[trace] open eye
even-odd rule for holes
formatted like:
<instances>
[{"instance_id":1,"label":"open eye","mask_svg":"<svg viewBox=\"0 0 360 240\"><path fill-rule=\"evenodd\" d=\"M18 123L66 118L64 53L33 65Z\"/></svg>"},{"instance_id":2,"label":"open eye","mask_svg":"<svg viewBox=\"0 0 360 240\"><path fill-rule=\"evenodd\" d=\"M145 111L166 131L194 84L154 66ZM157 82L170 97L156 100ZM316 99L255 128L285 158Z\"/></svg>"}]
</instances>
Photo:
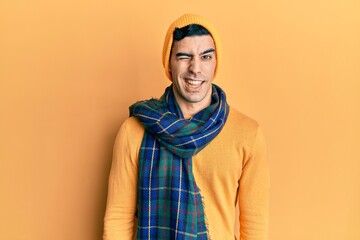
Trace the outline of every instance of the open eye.
<instances>
[{"instance_id":1,"label":"open eye","mask_svg":"<svg viewBox=\"0 0 360 240\"><path fill-rule=\"evenodd\" d=\"M202 58L206 60L212 59L212 55L203 55Z\"/></svg>"}]
</instances>

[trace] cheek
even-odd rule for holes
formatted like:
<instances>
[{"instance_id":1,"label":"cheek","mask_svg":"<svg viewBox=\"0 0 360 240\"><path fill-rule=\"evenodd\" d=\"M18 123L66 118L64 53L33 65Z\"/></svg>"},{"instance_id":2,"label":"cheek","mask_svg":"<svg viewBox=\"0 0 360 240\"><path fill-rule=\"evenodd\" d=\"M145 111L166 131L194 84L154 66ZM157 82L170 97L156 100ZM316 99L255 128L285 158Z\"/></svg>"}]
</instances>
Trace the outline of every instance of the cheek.
<instances>
[{"instance_id":1,"label":"cheek","mask_svg":"<svg viewBox=\"0 0 360 240\"><path fill-rule=\"evenodd\" d=\"M169 69L171 69L171 73L173 76L177 76L182 74L183 73L187 71L187 68L185 63L177 62L175 63L170 63Z\"/></svg>"},{"instance_id":2,"label":"cheek","mask_svg":"<svg viewBox=\"0 0 360 240\"><path fill-rule=\"evenodd\" d=\"M208 64L206 67L206 70L208 74L210 74L214 75L216 67L216 63L210 63L212 64Z\"/></svg>"}]
</instances>

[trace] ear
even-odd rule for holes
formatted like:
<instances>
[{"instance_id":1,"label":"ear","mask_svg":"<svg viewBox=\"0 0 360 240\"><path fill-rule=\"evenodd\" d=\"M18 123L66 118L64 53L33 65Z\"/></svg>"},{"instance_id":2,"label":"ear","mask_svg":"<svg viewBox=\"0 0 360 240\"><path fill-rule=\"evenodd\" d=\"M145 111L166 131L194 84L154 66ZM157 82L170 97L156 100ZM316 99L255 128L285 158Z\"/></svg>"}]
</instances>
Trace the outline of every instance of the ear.
<instances>
[{"instance_id":1,"label":"ear","mask_svg":"<svg viewBox=\"0 0 360 240\"><path fill-rule=\"evenodd\" d=\"M169 63L168 67L168 71L170 75L170 81L173 82L172 80L171 67Z\"/></svg>"}]
</instances>

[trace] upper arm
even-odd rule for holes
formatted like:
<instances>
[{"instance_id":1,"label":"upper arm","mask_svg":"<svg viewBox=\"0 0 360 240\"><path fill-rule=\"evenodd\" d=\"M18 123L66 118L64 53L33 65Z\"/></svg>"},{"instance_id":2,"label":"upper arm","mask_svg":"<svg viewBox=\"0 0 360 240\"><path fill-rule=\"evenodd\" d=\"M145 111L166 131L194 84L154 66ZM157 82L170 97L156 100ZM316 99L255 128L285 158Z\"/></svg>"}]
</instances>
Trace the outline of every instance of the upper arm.
<instances>
[{"instance_id":1,"label":"upper arm","mask_svg":"<svg viewBox=\"0 0 360 240\"><path fill-rule=\"evenodd\" d=\"M140 148L143 132L141 128L128 119L121 127L119 131L114 145L112 165L110 172L108 188L108 195L106 211L104 221L104 240L129 239L133 239L137 197L138 165L138 149Z\"/></svg>"}]
</instances>

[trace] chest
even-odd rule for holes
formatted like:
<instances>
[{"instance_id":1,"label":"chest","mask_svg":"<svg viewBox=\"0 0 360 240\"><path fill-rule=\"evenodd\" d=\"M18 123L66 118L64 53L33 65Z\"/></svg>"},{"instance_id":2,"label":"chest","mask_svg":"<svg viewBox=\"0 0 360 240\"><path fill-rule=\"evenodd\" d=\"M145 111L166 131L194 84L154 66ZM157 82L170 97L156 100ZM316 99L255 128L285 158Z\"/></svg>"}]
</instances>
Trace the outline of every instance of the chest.
<instances>
[{"instance_id":1,"label":"chest","mask_svg":"<svg viewBox=\"0 0 360 240\"><path fill-rule=\"evenodd\" d=\"M232 190L238 187L238 182L241 176L243 164L248 156L248 149L245 141L233 134L227 129L223 129L223 131L207 146L198 154L193 157L193 168L194 176L199 185L210 185L207 187L226 186Z\"/></svg>"}]
</instances>

